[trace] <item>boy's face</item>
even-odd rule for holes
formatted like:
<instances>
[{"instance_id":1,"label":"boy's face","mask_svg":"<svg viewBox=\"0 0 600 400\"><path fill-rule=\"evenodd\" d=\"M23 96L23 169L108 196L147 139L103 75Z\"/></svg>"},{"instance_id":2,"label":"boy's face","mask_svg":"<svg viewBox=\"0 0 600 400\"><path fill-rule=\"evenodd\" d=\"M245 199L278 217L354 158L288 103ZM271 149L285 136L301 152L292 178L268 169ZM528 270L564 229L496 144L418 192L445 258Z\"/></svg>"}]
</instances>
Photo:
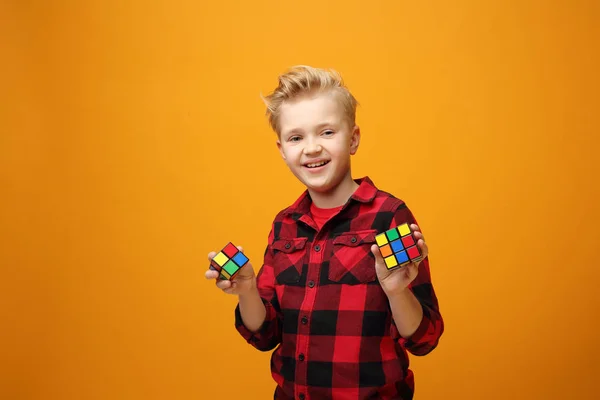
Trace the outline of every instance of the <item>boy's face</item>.
<instances>
[{"instance_id":1,"label":"boy's face","mask_svg":"<svg viewBox=\"0 0 600 400\"><path fill-rule=\"evenodd\" d=\"M342 106L337 99L334 93L320 93L301 97L285 103L281 107L279 124L280 128L280 135L277 144L283 158L294 175L310 190L321 193L332 192L345 179L352 179L350 175L350 156L356 153L360 139L360 129L356 126L351 126L347 120Z\"/></svg>"}]
</instances>

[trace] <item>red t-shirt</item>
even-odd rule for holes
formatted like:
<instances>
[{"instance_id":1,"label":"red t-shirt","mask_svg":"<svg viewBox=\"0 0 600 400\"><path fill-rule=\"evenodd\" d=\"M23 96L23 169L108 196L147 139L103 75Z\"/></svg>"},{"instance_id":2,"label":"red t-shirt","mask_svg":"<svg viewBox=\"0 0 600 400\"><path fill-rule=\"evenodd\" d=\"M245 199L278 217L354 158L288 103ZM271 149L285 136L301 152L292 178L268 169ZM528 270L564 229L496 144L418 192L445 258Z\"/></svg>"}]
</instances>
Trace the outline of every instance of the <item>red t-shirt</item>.
<instances>
[{"instance_id":1,"label":"red t-shirt","mask_svg":"<svg viewBox=\"0 0 600 400\"><path fill-rule=\"evenodd\" d=\"M333 208L319 208L315 206L313 202L311 202L310 209L311 214L313 218L319 229L335 214L342 209L343 205Z\"/></svg>"}]
</instances>

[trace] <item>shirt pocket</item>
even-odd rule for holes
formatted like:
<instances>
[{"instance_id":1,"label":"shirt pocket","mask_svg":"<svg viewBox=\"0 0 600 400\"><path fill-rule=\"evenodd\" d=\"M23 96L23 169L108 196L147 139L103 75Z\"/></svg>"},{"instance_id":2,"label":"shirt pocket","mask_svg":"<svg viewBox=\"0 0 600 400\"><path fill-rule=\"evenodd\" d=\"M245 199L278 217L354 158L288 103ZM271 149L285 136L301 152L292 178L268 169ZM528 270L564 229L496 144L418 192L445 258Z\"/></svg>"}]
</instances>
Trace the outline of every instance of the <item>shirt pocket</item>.
<instances>
[{"instance_id":1,"label":"shirt pocket","mask_svg":"<svg viewBox=\"0 0 600 400\"><path fill-rule=\"evenodd\" d=\"M273 254L273 265L275 277L278 284L297 284L300 280L302 274L307 238L282 238L274 240L272 244Z\"/></svg>"},{"instance_id":2,"label":"shirt pocket","mask_svg":"<svg viewBox=\"0 0 600 400\"><path fill-rule=\"evenodd\" d=\"M361 231L346 232L335 237L332 242L332 252L329 264L328 279L334 282L352 284L356 284L372 282L376 280L375 262L375 258L371 251L371 247L375 242L376 230L359 230Z\"/></svg>"}]
</instances>

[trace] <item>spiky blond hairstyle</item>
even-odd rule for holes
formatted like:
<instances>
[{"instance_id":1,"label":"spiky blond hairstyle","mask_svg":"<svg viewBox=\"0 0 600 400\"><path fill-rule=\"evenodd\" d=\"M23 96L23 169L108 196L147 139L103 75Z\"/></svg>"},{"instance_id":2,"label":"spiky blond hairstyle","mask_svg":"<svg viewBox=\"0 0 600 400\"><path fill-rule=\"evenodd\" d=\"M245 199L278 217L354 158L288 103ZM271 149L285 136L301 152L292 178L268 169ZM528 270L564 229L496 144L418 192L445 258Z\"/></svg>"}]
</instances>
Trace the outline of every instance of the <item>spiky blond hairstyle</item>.
<instances>
[{"instance_id":1,"label":"spiky blond hairstyle","mask_svg":"<svg viewBox=\"0 0 600 400\"><path fill-rule=\"evenodd\" d=\"M358 102L345 85L341 75L336 71L331 69L327 70L304 65L297 65L290 68L278 77L279 84L275 90L269 95L262 97L267 108L266 112L271 128L280 136L280 130L279 119L281 106L288 100L304 95L316 92L325 92L329 91L334 93L342 105L349 123L354 127L356 116L356 110Z\"/></svg>"}]
</instances>

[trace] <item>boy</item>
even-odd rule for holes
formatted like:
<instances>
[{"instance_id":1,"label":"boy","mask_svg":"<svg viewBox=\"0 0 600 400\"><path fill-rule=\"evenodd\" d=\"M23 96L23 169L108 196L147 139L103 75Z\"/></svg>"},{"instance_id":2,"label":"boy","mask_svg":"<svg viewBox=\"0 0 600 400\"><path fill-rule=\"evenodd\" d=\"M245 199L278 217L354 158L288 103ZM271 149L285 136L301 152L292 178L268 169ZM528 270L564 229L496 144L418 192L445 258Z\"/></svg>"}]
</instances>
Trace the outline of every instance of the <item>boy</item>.
<instances>
[{"instance_id":1,"label":"boy","mask_svg":"<svg viewBox=\"0 0 600 400\"><path fill-rule=\"evenodd\" d=\"M272 225L263 264L256 276L251 264L244 266L233 280L217 280L216 286L226 293L240 296L235 312L236 328L249 344L262 351L274 350L271 359L272 375L277 384L274 399L412 399L414 390L413 372L409 369L407 352L420 356L428 354L436 347L444 327L437 300L430 278L428 248L412 214L404 202L377 188L368 177L352 179L350 158L358 150L361 129L355 124L356 102L338 74L306 66L298 66L279 77L279 86L265 100L270 123L278 138L277 145L283 159L292 172L307 188L294 204L278 213ZM406 222L411 224L424 257L421 262L390 271L386 267L375 241L375 235ZM216 279L218 272L207 270L206 279ZM216 253L208 254L209 261Z\"/></svg>"}]
</instances>

